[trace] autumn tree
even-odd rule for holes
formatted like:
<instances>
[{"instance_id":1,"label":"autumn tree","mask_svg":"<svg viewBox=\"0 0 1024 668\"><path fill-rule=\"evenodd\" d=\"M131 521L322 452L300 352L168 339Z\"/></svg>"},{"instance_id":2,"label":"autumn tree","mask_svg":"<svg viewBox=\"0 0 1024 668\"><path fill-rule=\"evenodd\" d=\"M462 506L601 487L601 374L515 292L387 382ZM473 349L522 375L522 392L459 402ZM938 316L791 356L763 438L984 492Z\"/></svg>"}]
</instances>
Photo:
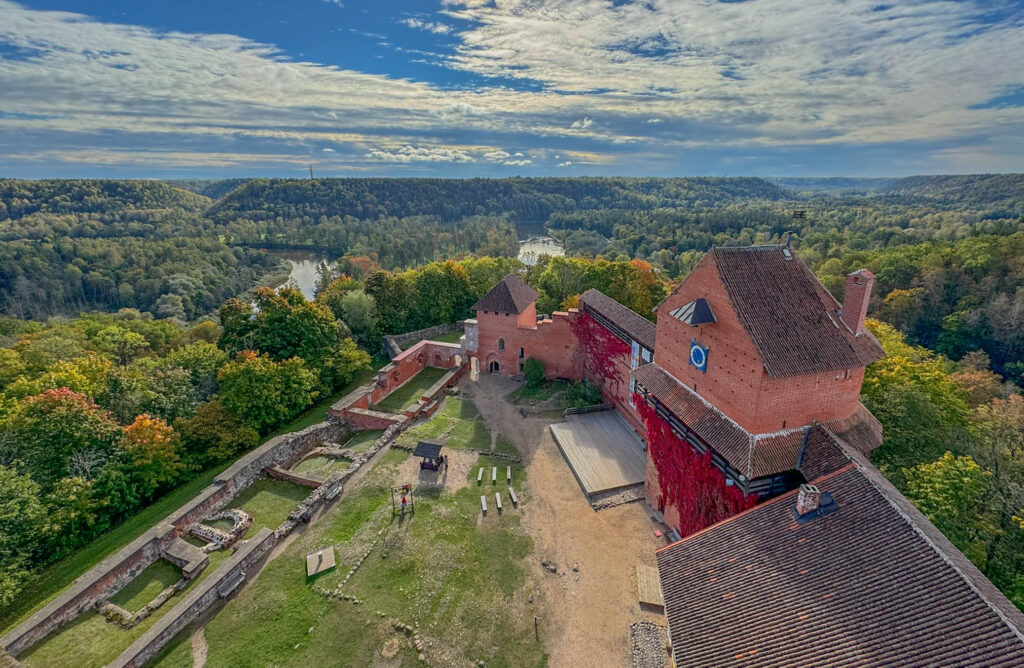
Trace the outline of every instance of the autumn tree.
<instances>
[{"instance_id":1,"label":"autumn tree","mask_svg":"<svg viewBox=\"0 0 1024 668\"><path fill-rule=\"evenodd\" d=\"M265 353L260 355L252 351L242 351L236 358L223 366L218 374L221 401L244 424L258 431L264 431L288 421L311 403L318 395L318 376L308 369L303 359L298 357L276 362Z\"/></svg>"}]
</instances>

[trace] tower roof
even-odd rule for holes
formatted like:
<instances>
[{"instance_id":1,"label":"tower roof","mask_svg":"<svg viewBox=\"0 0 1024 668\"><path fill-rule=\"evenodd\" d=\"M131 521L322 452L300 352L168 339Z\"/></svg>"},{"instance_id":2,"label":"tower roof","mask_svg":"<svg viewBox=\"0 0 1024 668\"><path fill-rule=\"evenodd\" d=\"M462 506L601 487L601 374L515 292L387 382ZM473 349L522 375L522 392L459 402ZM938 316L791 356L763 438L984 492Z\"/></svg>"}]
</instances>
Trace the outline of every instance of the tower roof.
<instances>
[{"instance_id":1,"label":"tower roof","mask_svg":"<svg viewBox=\"0 0 1024 668\"><path fill-rule=\"evenodd\" d=\"M715 247L707 255L715 265L741 323L757 349L771 378L780 378L864 366L885 356L881 346L870 332L853 333L841 319L841 306L800 259L786 246L750 246L746 247Z\"/></svg>"},{"instance_id":2,"label":"tower roof","mask_svg":"<svg viewBox=\"0 0 1024 668\"><path fill-rule=\"evenodd\" d=\"M538 292L528 285L524 281L514 274L509 274L500 281L473 306L473 310L479 310L521 314L531 304L535 302L538 296Z\"/></svg>"}]
</instances>

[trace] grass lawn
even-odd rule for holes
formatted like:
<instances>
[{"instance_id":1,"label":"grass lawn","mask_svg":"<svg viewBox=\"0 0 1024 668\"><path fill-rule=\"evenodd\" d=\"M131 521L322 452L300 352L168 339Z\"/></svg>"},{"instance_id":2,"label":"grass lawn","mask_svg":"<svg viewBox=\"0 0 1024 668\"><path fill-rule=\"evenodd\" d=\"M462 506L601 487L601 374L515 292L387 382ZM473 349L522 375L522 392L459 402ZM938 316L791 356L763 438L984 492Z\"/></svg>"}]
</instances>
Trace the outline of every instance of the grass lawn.
<instances>
[{"instance_id":1,"label":"grass lawn","mask_svg":"<svg viewBox=\"0 0 1024 668\"><path fill-rule=\"evenodd\" d=\"M140 610L157 596L161 592L175 583L182 578L182 572L180 568L162 559L158 559L113 596L110 600L114 603L130 613L134 613Z\"/></svg>"},{"instance_id":2,"label":"grass lawn","mask_svg":"<svg viewBox=\"0 0 1024 668\"><path fill-rule=\"evenodd\" d=\"M342 498L338 507L304 532L206 626L205 634L209 648L209 665L259 665L292 666L323 665L362 666L375 665L385 642L396 635L387 620L375 614L378 610L409 624L418 623L421 636L433 644L427 651L432 663L446 665L483 659L489 667L546 665L542 643L535 641L525 559L532 550L532 540L521 531L519 511L508 506L502 514L493 510L481 518L478 491L474 484L453 494L439 489L416 497L416 515L392 518L388 489L395 481L396 466L409 455L394 449L381 456L368 473L363 486ZM338 553L339 567L315 579L317 585L332 588L378 536L381 540L343 590L360 598L361 605L326 598L312 590L313 580L305 577L304 555L332 544ZM164 666L180 666L188 636L183 633L167 651ZM418 666L417 653L403 636L394 665ZM490 464L491 458L481 456L479 465ZM525 473L518 466L517 486ZM450 412L463 410L453 405Z\"/></svg>"},{"instance_id":3,"label":"grass lawn","mask_svg":"<svg viewBox=\"0 0 1024 668\"><path fill-rule=\"evenodd\" d=\"M0 624L4 632L35 612L55 597L65 588L104 558L116 552L195 496L212 482L214 477L230 464L225 463L205 471L194 479L172 491L117 527L107 532L82 549L42 571L23 591L16 602L5 609L0 617Z\"/></svg>"},{"instance_id":4,"label":"grass lawn","mask_svg":"<svg viewBox=\"0 0 1024 668\"><path fill-rule=\"evenodd\" d=\"M359 452L364 452L369 449L378 438L383 434L383 430L366 430L355 433L342 447L350 449Z\"/></svg>"},{"instance_id":5,"label":"grass lawn","mask_svg":"<svg viewBox=\"0 0 1024 668\"><path fill-rule=\"evenodd\" d=\"M460 329L453 332L430 338L429 340L447 343L458 343L460 339L464 334L464 329Z\"/></svg>"},{"instance_id":6,"label":"grass lawn","mask_svg":"<svg viewBox=\"0 0 1024 668\"><path fill-rule=\"evenodd\" d=\"M374 407L384 412L400 412L418 401L421 396L442 377L450 370L431 367L425 367L402 386L390 394Z\"/></svg>"},{"instance_id":7,"label":"grass lawn","mask_svg":"<svg viewBox=\"0 0 1024 668\"><path fill-rule=\"evenodd\" d=\"M49 668L91 668L105 665L114 659L180 601L183 594L210 575L230 555L230 551L220 550L209 555L210 563L187 588L177 593L149 617L129 630L123 630L106 620L94 610L89 610L58 632L47 637L18 659L25 665ZM125 599L130 602L140 600L146 588L151 586L155 579L149 578L134 588L135 594ZM139 575L144 578L151 568Z\"/></svg>"},{"instance_id":8,"label":"grass lawn","mask_svg":"<svg viewBox=\"0 0 1024 668\"><path fill-rule=\"evenodd\" d=\"M445 397L443 405L431 420L405 431L398 437L397 442L404 445L414 445L421 439L439 439L452 449L491 449L491 435L471 402L452 397Z\"/></svg>"},{"instance_id":9,"label":"grass lawn","mask_svg":"<svg viewBox=\"0 0 1024 668\"><path fill-rule=\"evenodd\" d=\"M214 477L229 466L232 462L226 462L210 468L192 480L182 485L75 553L40 572L33 582L26 586L15 603L0 611L0 633L5 632L41 608L75 580L105 558L122 548L193 497L212 482ZM298 430L323 421L330 405L374 376L377 370L389 362L386 357L378 355L373 358L370 369L361 372L344 388L331 397L313 406L269 437Z\"/></svg>"},{"instance_id":10,"label":"grass lawn","mask_svg":"<svg viewBox=\"0 0 1024 668\"><path fill-rule=\"evenodd\" d=\"M233 500L231 507L244 509L252 515L254 522L243 538L251 538L261 528L266 527L272 530L276 529L312 490L290 482L269 478L260 478L247 488Z\"/></svg>"}]
</instances>

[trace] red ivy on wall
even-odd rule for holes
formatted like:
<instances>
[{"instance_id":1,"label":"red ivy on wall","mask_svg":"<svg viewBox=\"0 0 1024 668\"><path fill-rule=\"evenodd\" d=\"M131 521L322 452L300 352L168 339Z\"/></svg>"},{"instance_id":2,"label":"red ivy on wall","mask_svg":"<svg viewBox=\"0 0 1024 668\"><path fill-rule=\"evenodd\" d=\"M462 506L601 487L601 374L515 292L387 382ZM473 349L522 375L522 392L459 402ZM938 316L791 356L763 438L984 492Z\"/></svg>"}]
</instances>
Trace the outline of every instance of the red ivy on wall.
<instances>
[{"instance_id":1,"label":"red ivy on wall","mask_svg":"<svg viewBox=\"0 0 1024 668\"><path fill-rule=\"evenodd\" d=\"M616 358L627 357L626 368L628 369L628 358L631 353L630 346L600 324L589 314L582 312L570 321L571 331L580 343L585 356L586 368L604 383L618 383L623 381L620 368L616 363Z\"/></svg>"},{"instance_id":2,"label":"red ivy on wall","mask_svg":"<svg viewBox=\"0 0 1024 668\"><path fill-rule=\"evenodd\" d=\"M710 451L700 455L686 441L675 434L671 428L639 394L634 393L634 404L646 427L648 449L657 472L663 500L666 506L674 506L679 512L680 534L685 537L757 504L755 495L746 496L735 486L727 485L724 474L712 465Z\"/></svg>"}]
</instances>

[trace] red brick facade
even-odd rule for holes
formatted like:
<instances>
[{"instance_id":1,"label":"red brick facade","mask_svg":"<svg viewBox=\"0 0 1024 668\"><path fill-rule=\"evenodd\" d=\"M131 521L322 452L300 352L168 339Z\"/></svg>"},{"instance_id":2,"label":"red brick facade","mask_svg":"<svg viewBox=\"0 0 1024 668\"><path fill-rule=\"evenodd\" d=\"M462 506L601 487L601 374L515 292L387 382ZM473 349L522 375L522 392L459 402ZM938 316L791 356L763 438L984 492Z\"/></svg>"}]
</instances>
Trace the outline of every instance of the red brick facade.
<instances>
[{"instance_id":1,"label":"red brick facade","mask_svg":"<svg viewBox=\"0 0 1024 668\"><path fill-rule=\"evenodd\" d=\"M660 366L746 430L754 434L767 433L803 426L815 421L825 421L847 417L857 409L864 372L863 367L776 379L770 377L760 356L738 317L713 262L705 258L678 289L659 306L654 361ZM714 323L691 326L670 316L669 312L697 298L706 298L715 316ZM691 340L708 348L706 371L702 372L689 362Z\"/></svg>"},{"instance_id":2,"label":"red brick facade","mask_svg":"<svg viewBox=\"0 0 1024 668\"><path fill-rule=\"evenodd\" d=\"M537 322L535 305L531 304L522 314L477 311L478 347L477 354L481 372L496 371L510 376L522 373L520 364L531 357L544 362L546 376L553 378L568 378L576 380L583 378L582 362L578 353L578 342L571 328L571 320L579 316L576 310L553 313L551 318Z\"/></svg>"}]
</instances>

